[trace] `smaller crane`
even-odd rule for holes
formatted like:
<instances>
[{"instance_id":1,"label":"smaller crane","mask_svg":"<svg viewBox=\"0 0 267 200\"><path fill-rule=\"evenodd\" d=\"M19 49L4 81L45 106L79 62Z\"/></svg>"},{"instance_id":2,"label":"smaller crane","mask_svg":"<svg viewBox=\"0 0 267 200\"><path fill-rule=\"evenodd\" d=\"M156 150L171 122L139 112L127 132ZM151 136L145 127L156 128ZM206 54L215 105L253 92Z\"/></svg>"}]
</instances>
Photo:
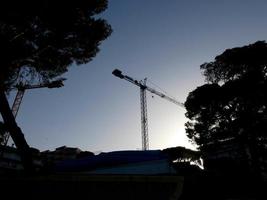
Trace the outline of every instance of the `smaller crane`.
<instances>
[{"instance_id":1,"label":"smaller crane","mask_svg":"<svg viewBox=\"0 0 267 200\"><path fill-rule=\"evenodd\" d=\"M29 89L46 88L58 88L64 86L63 82L65 79L63 78L61 78L54 81L33 85L26 84L20 83L13 87L17 89L17 93L12 106L12 113L15 119L17 115L17 114L23 98L25 91L25 90ZM6 146L10 137L10 135L7 131L5 135L4 134L3 145Z\"/></svg>"},{"instance_id":2,"label":"smaller crane","mask_svg":"<svg viewBox=\"0 0 267 200\"><path fill-rule=\"evenodd\" d=\"M158 91L152 88L147 86L146 83L147 79L146 78L143 80L139 81L132 78L126 75L123 75L121 71L117 69L116 69L111 73L115 76L121 79L127 80L128 81L134 84L140 88L140 93L141 113L141 125L142 145L142 150L147 150L149 149L148 132L148 128L147 111L146 92L146 90L163 98L179 106L184 108L184 104L180 102L175 99L170 97L165 94Z\"/></svg>"}]
</instances>

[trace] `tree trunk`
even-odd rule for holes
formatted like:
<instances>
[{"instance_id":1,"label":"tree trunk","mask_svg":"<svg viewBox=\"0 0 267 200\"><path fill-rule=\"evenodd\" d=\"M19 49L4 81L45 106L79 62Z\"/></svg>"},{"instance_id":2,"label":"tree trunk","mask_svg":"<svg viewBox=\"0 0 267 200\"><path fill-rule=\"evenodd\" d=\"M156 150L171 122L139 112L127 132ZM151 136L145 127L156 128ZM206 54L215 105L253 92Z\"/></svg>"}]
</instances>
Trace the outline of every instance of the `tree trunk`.
<instances>
[{"instance_id":1,"label":"tree trunk","mask_svg":"<svg viewBox=\"0 0 267 200\"><path fill-rule=\"evenodd\" d=\"M24 167L25 173L29 173L33 172L33 162L31 153L29 145L27 143L21 130L18 126L13 115L8 103L4 90L0 90L0 112L2 116L4 122L10 134L10 135L14 142L16 146L21 157L22 163Z\"/></svg>"}]
</instances>

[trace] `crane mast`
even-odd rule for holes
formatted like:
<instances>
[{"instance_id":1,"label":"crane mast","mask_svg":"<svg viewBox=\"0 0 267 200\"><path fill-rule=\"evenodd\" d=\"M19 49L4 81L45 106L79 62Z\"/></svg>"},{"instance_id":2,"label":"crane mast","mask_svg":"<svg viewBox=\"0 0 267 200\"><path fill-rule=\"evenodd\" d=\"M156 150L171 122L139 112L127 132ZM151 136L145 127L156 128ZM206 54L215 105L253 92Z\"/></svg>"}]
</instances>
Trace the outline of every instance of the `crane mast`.
<instances>
[{"instance_id":1,"label":"crane mast","mask_svg":"<svg viewBox=\"0 0 267 200\"><path fill-rule=\"evenodd\" d=\"M147 110L146 91L147 90L152 93L157 95L171 102L184 108L184 104L171 97L167 96L167 95L156 90L146 85L147 78L146 78L143 80L139 81L132 78L126 75L123 75L121 71L117 69L116 69L111 73L115 76L121 79L124 79L128 81L129 82L134 84L140 88L140 94L141 114L141 126L142 146L142 150L148 150L149 148L148 128Z\"/></svg>"},{"instance_id":2,"label":"crane mast","mask_svg":"<svg viewBox=\"0 0 267 200\"><path fill-rule=\"evenodd\" d=\"M148 132L148 126L147 113L147 109L146 92L146 79L144 79L143 83L144 87L142 86L140 86L140 95L141 113L141 128L142 144L142 148L143 150L147 150L149 149Z\"/></svg>"},{"instance_id":3,"label":"crane mast","mask_svg":"<svg viewBox=\"0 0 267 200\"><path fill-rule=\"evenodd\" d=\"M14 117L15 118L16 118L18 111L24 95L25 91L24 87L23 89L18 89L15 99L12 106L12 113Z\"/></svg>"}]
</instances>

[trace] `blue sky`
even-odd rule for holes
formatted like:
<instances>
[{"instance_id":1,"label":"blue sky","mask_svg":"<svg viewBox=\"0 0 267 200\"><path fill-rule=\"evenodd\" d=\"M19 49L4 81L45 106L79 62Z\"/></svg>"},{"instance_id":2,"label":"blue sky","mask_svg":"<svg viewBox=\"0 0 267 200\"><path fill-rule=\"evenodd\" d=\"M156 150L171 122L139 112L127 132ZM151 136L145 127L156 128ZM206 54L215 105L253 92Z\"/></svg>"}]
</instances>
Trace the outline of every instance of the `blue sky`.
<instances>
[{"instance_id":1,"label":"blue sky","mask_svg":"<svg viewBox=\"0 0 267 200\"><path fill-rule=\"evenodd\" d=\"M145 77L162 88L181 102L185 101L188 93L204 83L199 67L202 63L212 61L216 55L222 53L225 49L249 44L261 40L266 40L267 34L267 1L262 0L212 0L195 1L189 0L110 0L108 9L100 16L109 22L113 29L112 35L101 44L99 53L90 63L80 66L72 66L68 72L62 76L67 78L64 88L56 89L27 90L17 117L17 121L24 133L29 145L43 150L55 148L64 145L81 148L82 150L97 151L131 150L141 149L140 107L139 88L123 80L118 79L111 74L114 69L118 68L126 74L139 80ZM150 149L160 149L179 145L194 148L188 141L185 135L184 124L187 120L184 116L185 110L174 104L161 98L147 93L149 142ZM13 102L13 94L8 99ZM159 90L157 87L148 83L152 87Z\"/></svg>"}]
</instances>

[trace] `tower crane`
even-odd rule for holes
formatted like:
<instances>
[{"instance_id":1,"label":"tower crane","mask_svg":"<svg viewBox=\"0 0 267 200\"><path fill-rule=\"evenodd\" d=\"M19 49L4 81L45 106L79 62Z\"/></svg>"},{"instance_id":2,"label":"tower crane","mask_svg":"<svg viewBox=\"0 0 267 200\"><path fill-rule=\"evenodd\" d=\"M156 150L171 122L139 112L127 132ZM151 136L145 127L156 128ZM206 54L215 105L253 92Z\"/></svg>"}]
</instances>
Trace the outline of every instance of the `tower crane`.
<instances>
[{"instance_id":1,"label":"tower crane","mask_svg":"<svg viewBox=\"0 0 267 200\"><path fill-rule=\"evenodd\" d=\"M13 114L14 118L16 118L20 106L25 92L28 89L47 88L58 88L64 86L63 81L65 80L64 78L60 78L60 79L50 82L44 82L46 83L32 85L20 83L13 87L15 88L12 89L17 89L16 97L15 98L11 109ZM3 139L3 145L6 146L10 137L10 135L7 131Z\"/></svg>"},{"instance_id":2,"label":"tower crane","mask_svg":"<svg viewBox=\"0 0 267 200\"><path fill-rule=\"evenodd\" d=\"M111 73L115 76L121 79L123 79L129 82L134 84L140 88L140 93L141 113L141 125L142 145L142 150L148 150L149 148L148 129L147 110L146 91L146 90L163 98L179 106L184 108L184 104L171 97L167 96L167 95L156 90L146 85L147 78L144 79L139 81L132 78L126 75L122 74L122 73L120 70L116 69Z\"/></svg>"}]
</instances>

